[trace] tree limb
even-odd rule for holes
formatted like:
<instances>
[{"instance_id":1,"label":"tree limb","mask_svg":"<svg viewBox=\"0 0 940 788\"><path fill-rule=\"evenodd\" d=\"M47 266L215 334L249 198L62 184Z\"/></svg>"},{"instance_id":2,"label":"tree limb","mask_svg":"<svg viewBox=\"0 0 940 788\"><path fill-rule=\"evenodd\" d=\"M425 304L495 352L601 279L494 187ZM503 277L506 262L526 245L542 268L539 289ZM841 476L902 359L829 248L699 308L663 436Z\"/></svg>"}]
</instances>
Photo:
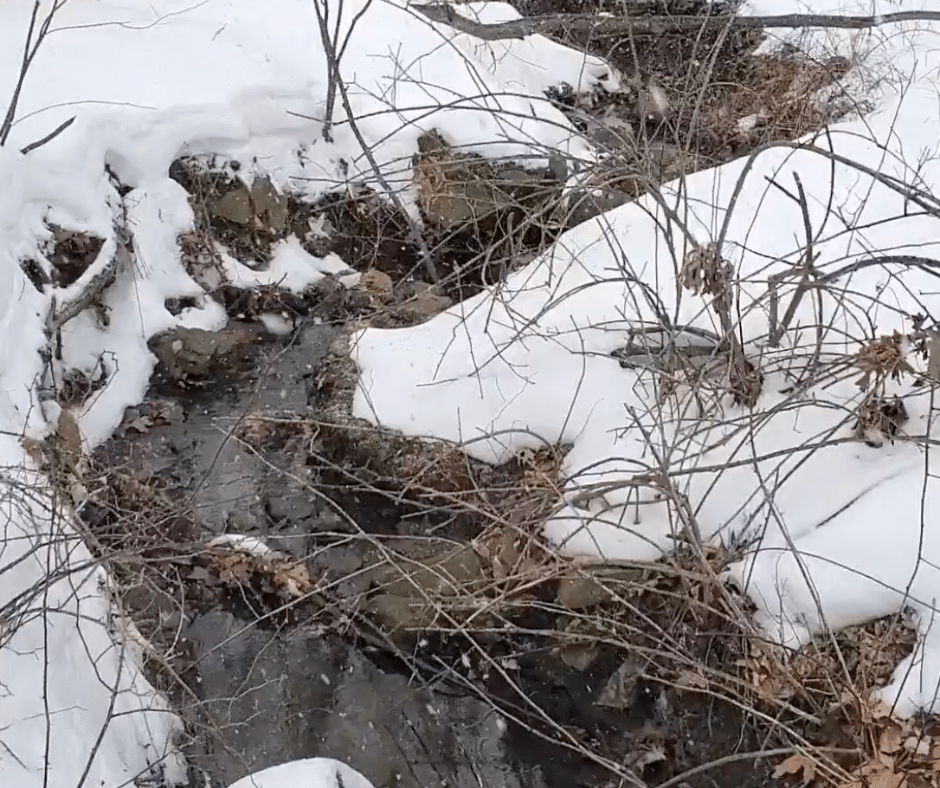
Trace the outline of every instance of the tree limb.
<instances>
[{"instance_id":1,"label":"tree limb","mask_svg":"<svg viewBox=\"0 0 940 788\"><path fill-rule=\"evenodd\" d=\"M908 21L940 21L940 11L905 11L879 15L853 15L795 14L767 16L724 15L704 16L677 15L605 16L578 14L558 14L542 17L530 17L494 24L484 24L459 14L452 5L439 3L412 7L431 21L446 24L461 32L485 40L519 39L536 34L547 35L563 32L589 32L595 34L619 34L630 33L654 36L706 28L719 28L729 25L742 29L791 28L814 28L864 29Z\"/></svg>"}]
</instances>

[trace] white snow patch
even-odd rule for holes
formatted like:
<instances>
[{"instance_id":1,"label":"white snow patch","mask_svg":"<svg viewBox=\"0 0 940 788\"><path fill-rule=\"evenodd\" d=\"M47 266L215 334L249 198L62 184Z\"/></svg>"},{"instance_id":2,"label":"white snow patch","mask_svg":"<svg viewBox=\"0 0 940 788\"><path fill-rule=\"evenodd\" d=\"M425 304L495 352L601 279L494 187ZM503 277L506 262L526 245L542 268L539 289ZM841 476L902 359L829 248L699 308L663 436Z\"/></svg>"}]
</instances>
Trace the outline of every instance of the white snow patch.
<instances>
[{"instance_id":1,"label":"white snow patch","mask_svg":"<svg viewBox=\"0 0 940 788\"><path fill-rule=\"evenodd\" d=\"M289 762L266 769L240 779L228 788L373 788L372 784L358 772L338 761L327 758L314 758Z\"/></svg>"}]
</instances>

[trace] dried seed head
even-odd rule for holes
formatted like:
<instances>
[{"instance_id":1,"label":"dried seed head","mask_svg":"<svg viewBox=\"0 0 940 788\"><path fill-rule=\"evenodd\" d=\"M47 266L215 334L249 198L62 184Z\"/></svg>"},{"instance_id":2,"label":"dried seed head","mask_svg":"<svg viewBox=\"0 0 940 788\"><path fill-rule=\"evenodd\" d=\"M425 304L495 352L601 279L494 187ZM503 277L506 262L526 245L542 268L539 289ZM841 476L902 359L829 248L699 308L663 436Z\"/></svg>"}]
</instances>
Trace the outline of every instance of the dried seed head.
<instances>
[{"instance_id":1,"label":"dried seed head","mask_svg":"<svg viewBox=\"0 0 940 788\"><path fill-rule=\"evenodd\" d=\"M868 445L874 447L880 447L885 440L893 440L898 433L902 425L908 421L909 416L903 401L897 397L887 399L880 397L869 397L859 406L854 430L857 439L862 440Z\"/></svg>"},{"instance_id":2,"label":"dried seed head","mask_svg":"<svg viewBox=\"0 0 940 788\"><path fill-rule=\"evenodd\" d=\"M716 244L710 243L693 247L686 253L680 274L680 280L683 287L697 295L706 294L714 296L718 296L725 293L730 283L730 266L719 258Z\"/></svg>"},{"instance_id":3,"label":"dried seed head","mask_svg":"<svg viewBox=\"0 0 940 788\"><path fill-rule=\"evenodd\" d=\"M862 377L857 381L857 385L864 390L869 388L873 382L877 385L890 378L898 381L903 373L917 374L906 358L909 342L909 338L895 331L893 335L878 338L863 347L858 353L856 365L863 373Z\"/></svg>"}]
</instances>

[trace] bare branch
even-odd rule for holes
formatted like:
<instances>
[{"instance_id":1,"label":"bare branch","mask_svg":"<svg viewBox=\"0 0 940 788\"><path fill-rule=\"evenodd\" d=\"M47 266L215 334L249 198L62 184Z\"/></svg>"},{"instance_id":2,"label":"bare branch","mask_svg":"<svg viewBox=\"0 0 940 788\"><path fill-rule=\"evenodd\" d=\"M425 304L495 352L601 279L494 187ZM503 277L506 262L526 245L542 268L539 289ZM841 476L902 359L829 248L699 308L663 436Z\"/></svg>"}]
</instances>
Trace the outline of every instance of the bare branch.
<instances>
[{"instance_id":1,"label":"bare branch","mask_svg":"<svg viewBox=\"0 0 940 788\"><path fill-rule=\"evenodd\" d=\"M494 24L484 24L460 15L452 5L440 4L414 6L416 10L434 22L446 24L461 32L485 40L520 39L534 34L548 35L563 32L602 34L637 34L655 36L684 31L723 27L729 24L742 29L781 28L808 28L863 29L910 21L940 21L940 11L904 11L881 15L855 15L795 14L764 16L723 15L705 16L607 16L576 14L559 14L542 17L531 17Z\"/></svg>"},{"instance_id":2,"label":"bare branch","mask_svg":"<svg viewBox=\"0 0 940 788\"><path fill-rule=\"evenodd\" d=\"M40 139L29 144L21 149L21 153L25 155L39 148L52 141L73 124L77 116L73 116L62 123L54 130Z\"/></svg>"},{"instance_id":3,"label":"bare branch","mask_svg":"<svg viewBox=\"0 0 940 788\"><path fill-rule=\"evenodd\" d=\"M3 121L0 125L0 147L5 145L13 126L19 101L26 78L33 61L43 43L49 34L53 22L57 13L65 4L69 0L55 0L42 22L37 32L36 25L41 5L41 0L35 0L31 15L18 77ZM71 121L56 129L51 135L26 148L32 149L48 142L71 125Z\"/></svg>"}]
</instances>

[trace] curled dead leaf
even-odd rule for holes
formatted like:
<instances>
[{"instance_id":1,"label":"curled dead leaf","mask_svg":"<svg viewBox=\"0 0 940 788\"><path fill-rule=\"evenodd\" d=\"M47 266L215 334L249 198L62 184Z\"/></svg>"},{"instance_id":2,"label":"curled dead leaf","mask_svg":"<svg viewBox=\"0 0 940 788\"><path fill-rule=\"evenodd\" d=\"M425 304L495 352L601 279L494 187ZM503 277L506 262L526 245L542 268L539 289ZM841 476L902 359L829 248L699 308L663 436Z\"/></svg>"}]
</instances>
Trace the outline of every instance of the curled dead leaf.
<instances>
[{"instance_id":1,"label":"curled dead leaf","mask_svg":"<svg viewBox=\"0 0 940 788\"><path fill-rule=\"evenodd\" d=\"M779 779L787 775L798 775L801 771L803 776L802 781L803 786L807 786L812 783L816 776L816 766L814 761L808 756L802 753L797 753L790 756L776 766L773 773L774 779Z\"/></svg>"},{"instance_id":2,"label":"curled dead leaf","mask_svg":"<svg viewBox=\"0 0 940 788\"><path fill-rule=\"evenodd\" d=\"M890 723L881 733L879 744L879 748L882 753L892 754L900 750L903 739L903 732L900 726L896 723Z\"/></svg>"}]
</instances>

